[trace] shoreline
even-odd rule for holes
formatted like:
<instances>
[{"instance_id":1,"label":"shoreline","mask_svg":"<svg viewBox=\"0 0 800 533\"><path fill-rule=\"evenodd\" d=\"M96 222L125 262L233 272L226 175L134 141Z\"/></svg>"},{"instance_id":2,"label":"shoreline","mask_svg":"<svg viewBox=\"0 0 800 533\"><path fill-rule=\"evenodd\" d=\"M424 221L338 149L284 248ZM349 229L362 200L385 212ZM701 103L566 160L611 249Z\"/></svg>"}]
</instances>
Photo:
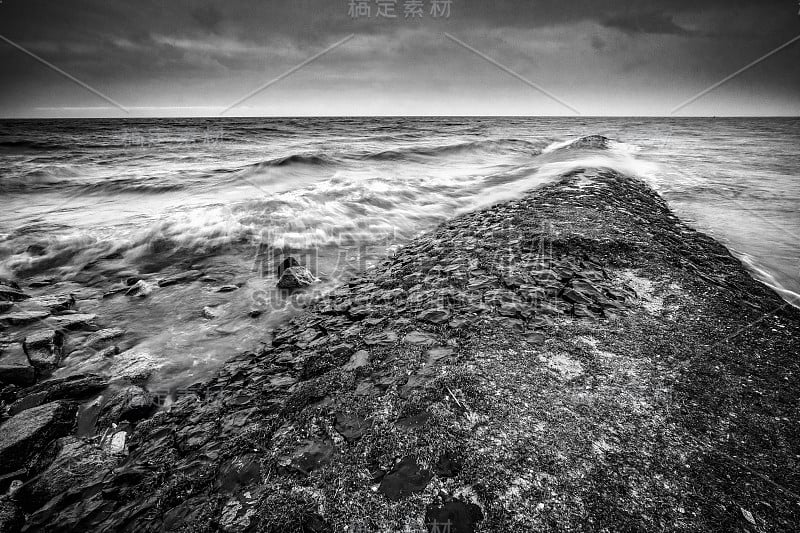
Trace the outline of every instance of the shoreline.
<instances>
[{"instance_id":1,"label":"shoreline","mask_svg":"<svg viewBox=\"0 0 800 533\"><path fill-rule=\"evenodd\" d=\"M517 199L457 217L403 246L394 257L359 275L275 332L272 348L234 357L208 382L194 386L167 411L129 423L130 437L116 450L107 439L66 438L24 473L25 484L0 503L0 518L27 513L26 530L342 531L364 526L366 531L420 529L451 519L459 531L589 530L787 530L800 521L800 499L790 488L800 485L800 441L797 437L800 312L751 276L723 245L681 223L657 194L640 181L602 170L584 170L534 190ZM29 436L44 446L64 430L74 404L62 396L58 405L59 430ZM0 427L27 417L32 409L24 409Z\"/></svg>"}]
</instances>

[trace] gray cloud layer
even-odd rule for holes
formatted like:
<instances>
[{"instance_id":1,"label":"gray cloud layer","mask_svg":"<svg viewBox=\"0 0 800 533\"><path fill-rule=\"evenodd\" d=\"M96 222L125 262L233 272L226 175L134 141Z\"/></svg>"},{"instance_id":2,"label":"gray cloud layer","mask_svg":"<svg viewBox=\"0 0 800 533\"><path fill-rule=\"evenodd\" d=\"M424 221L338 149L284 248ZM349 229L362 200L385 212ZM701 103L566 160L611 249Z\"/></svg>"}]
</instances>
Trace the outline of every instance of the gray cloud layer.
<instances>
[{"instance_id":1,"label":"gray cloud layer","mask_svg":"<svg viewBox=\"0 0 800 533\"><path fill-rule=\"evenodd\" d=\"M129 105L143 107L221 106L352 32L357 38L271 91L271 100L254 98L249 113L302 114L303 109L350 113L357 108L389 113L414 112L417 99L431 97L488 112L513 111L515 100L522 112L565 113L564 109L543 100L527 108L531 94L485 62L442 37L444 31L457 35L510 67L582 103L589 113L652 112L656 113L800 33L795 2L784 0L681 0L667 3L650 0L496 0L452 0L450 18L406 21L402 15L403 0L398 0L399 19L350 18L347 0L226 1L186 0L125 2L92 0L8 0L0 5L0 33ZM0 57L7 82L0 90L0 115L34 115L39 108L106 105L5 44L0 42ZM754 93L758 94L751 109L798 113L798 49L784 51L744 80L750 94L722 90L720 96L733 110ZM602 101L603 87L609 94L608 106ZM419 104L420 113L437 112ZM488 104L486 94L497 95Z\"/></svg>"}]
</instances>

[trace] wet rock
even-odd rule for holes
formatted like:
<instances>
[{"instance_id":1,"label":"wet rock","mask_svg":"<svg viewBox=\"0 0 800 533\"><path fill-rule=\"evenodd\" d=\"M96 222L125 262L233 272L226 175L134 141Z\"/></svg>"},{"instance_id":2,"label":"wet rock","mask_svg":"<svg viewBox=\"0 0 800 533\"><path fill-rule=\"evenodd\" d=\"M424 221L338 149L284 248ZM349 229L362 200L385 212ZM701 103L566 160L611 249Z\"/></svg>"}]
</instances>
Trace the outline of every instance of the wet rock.
<instances>
[{"instance_id":1,"label":"wet rock","mask_svg":"<svg viewBox=\"0 0 800 533\"><path fill-rule=\"evenodd\" d=\"M365 344L372 346L373 345L383 345L392 344L397 341L397 335L395 332L388 330L380 332L365 336L363 340Z\"/></svg>"},{"instance_id":2,"label":"wet rock","mask_svg":"<svg viewBox=\"0 0 800 533\"><path fill-rule=\"evenodd\" d=\"M150 295L159 285L155 283L144 280L139 280L128 288L122 290L125 290L125 295L130 296L137 296L142 298Z\"/></svg>"},{"instance_id":3,"label":"wet rock","mask_svg":"<svg viewBox=\"0 0 800 533\"><path fill-rule=\"evenodd\" d=\"M0 474L6 473L29 466L34 462L50 442L69 433L74 425L77 406L73 403L58 401L23 411L9 419L0 428Z\"/></svg>"},{"instance_id":4,"label":"wet rock","mask_svg":"<svg viewBox=\"0 0 800 533\"><path fill-rule=\"evenodd\" d=\"M43 320L51 314L45 311L30 310L32 311L19 311L0 315L0 325L5 326L20 326Z\"/></svg>"},{"instance_id":5,"label":"wet rock","mask_svg":"<svg viewBox=\"0 0 800 533\"><path fill-rule=\"evenodd\" d=\"M23 511L15 500L4 496L0 496L0 531L10 533L14 533L20 531L25 522L25 517Z\"/></svg>"},{"instance_id":6,"label":"wet rock","mask_svg":"<svg viewBox=\"0 0 800 533\"><path fill-rule=\"evenodd\" d=\"M369 353L365 350L359 350L351 356L350 360L343 366L343 370L352 371L365 366L369 363Z\"/></svg>"},{"instance_id":7,"label":"wet rock","mask_svg":"<svg viewBox=\"0 0 800 533\"><path fill-rule=\"evenodd\" d=\"M96 444L90 443L74 437L66 437L60 442L61 448L54 460L45 470L22 485L18 490L17 498L25 511L31 512L40 508L53 498L68 491L72 488L80 485L95 476L111 469L117 460Z\"/></svg>"},{"instance_id":8,"label":"wet rock","mask_svg":"<svg viewBox=\"0 0 800 533\"><path fill-rule=\"evenodd\" d=\"M84 314L77 313L49 317L48 322L53 324L56 329L62 329L66 330L81 329L89 327L93 321L98 317L94 314Z\"/></svg>"},{"instance_id":9,"label":"wet rock","mask_svg":"<svg viewBox=\"0 0 800 533\"><path fill-rule=\"evenodd\" d=\"M205 318L210 320L219 317L219 311L216 307L206 306L202 309L201 315Z\"/></svg>"},{"instance_id":10,"label":"wet rock","mask_svg":"<svg viewBox=\"0 0 800 533\"><path fill-rule=\"evenodd\" d=\"M417 331L413 331L404 336L403 342L414 345L427 346L431 346L437 342L437 339L434 335L423 332Z\"/></svg>"},{"instance_id":11,"label":"wet rock","mask_svg":"<svg viewBox=\"0 0 800 533\"><path fill-rule=\"evenodd\" d=\"M127 431L117 431L108 436L101 444L103 450L112 455L123 455L126 453Z\"/></svg>"},{"instance_id":12,"label":"wet rock","mask_svg":"<svg viewBox=\"0 0 800 533\"><path fill-rule=\"evenodd\" d=\"M158 283L158 287L165 287L177 284L191 282L200 278L203 274L198 270L190 270L159 280Z\"/></svg>"},{"instance_id":13,"label":"wet rock","mask_svg":"<svg viewBox=\"0 0 800 533\"><path fill-rule=\"evenodd\" d=\"M57 367L61 360L63 353L63 348L64 336L60 331L49 329L38 331L28 335L23 342L23 347L30 362L37 371L45 373L51 371Z\"/></svg>"},{"instance_id":14,"label":"wet rock","mask_svg":"<svg viewBox=\"0 0 800 533\"><path fill-rule=\"evenodd\" d=\"M123 335L125 330L117 328L107 328L94 332L88 336L83 344L83 348L95 349L108 341Z\"/></svg>"},{"instance_id":15,"label":"wet rock","mask_svg":"<svg viewBox=\"0 0 800 533\"><path fill-rule=\"evenodd\" d=\"M136 382L143 382L156 370L166 364L163 360L147 352L131 349L118 354L114 359L109 373L114 376Z\"/></svg>"},{"instance_id":16,"label":"wet rock","mask_svg":"<svg viewBox=\"0 0 800 533\"><path fill-rule=\"evenodd\" d=\"M318 281L309 270L302 266L293 266L283 271L277 284L277 287L284 289L294 289L308 286Z\"/></svg>"},{"instance_id":17,"label":"wet rock","mask_svg":"<svg viewBox=\"0 0 800 533\"><path fill-rule=\"evenodd\" d=\"M310 442L296 450L292 455L288 465L290 469L295 471L304 475L308 475L315 470L323 466L329 462L334 453L334 449L331 443L327 441L320 441L316 442Z\"/></svg>"},{"instance_id":18,"label":"wet rock","mask_svg":"<svg viewBox=\"0 0 800 533\"><path fill-rule=\"evenodd\" d=\"M15 343L13 344L0 346L0 383L15 384L24 386L33 384L35 381L35 369L30 363L21 343Z\"/></svg>"},{"instance_id":19,"label":"wet rock","mask_svg":"<svg viewBox=\"0 0 800 533\"><path fill-rule=\"evenodd\" d=\"M588 135L590 136L585 136L572 142L563 148L568 150L571 149L608 149L610 140L604 136L598 135Z\"/></svg>"},{"instance_id":20,"label":"wet rock","mask_svg":"<svg viewBox=\"0 0 800 533\"><path fill-rule=\"evenodd\" d=\"M226 285L219 287L216 292L221 293L226 293L235 291L239 289L240 288L236 285Z\"/></svg>"},{"instance_id":21,"label":"wet rock","mask_svg":"<svg viewBox=\"0 0 800 533\"><path fill-rule=\"evenodd\" d=\"M451 315L450 312L445 309L439 308L432 309L428 309L421 312L418 316L419 319L435 324L441 324L449 321Z\"/></svg>"},{"instance_id":22,"label":"wet rock","mask_svg":"<svg viewBox=\"0 0 800 533\"><path fill-rule=\"evenodd\" d=\"M60 313L69 310L74 309L75 305L75 299L73 295L67 294L68 295L46 296L42 296L31 298L30 302L41 307L46 309L51 313Z\"/></svg>"},{"instance_id":23,"label":"wet rock","mask_svg":"<svg viewBox=\"0 0 800 533\"><path fill-rule=\"evenodd\" d=\"M432 477L432 473L425 470L421 470L415 459L409 456L396 463L390 472L384 476L379 486L379 491L383 494L390 500L396 501L415 493L424 491Z\"/></svg>"},{"instance_id":24,"label":"wet rock","mask_svg":"<svg viewBox=\"0 0 800 533\"><path fill-rule=\"evenodd\" d=\"M107 427L114 423L118 423L123 421L136 422L146 417L155 410L155 406L152 396L144 388L134 385L130 385L115 393L101 409L98 418L97 424L99 428Z\"/></svg>"},{"instance_id":25,"label":"wet rock","mask_svg":"<svg viewBox=\"0 0 800 533\"><path fill-rule=\"evenodd\" d=\"M477 530L478 524L484 517L480 507L474 503L462 501L456 498L445 497L441 500L426 506L425 522L428 531L432 533L446 530L452 533L473 533Z\"/></svg>"},{"instance_id":26,"label":"wet rock","mask_svg":"<svg viewBox=\"0 0 800 533\"><path fill-rule=\"evenodd\" d=\"M349 442L351 442L361 438L366 427L366 422L363 418L353 414L340 412L335 414L334 429L340 434Z\"/></svg>"},{"instance_id":27,"label":"wet rock","mask_svg":"<svg viewBox=\"0 0 800 533\"><path fill-rule=\"evenodd\" d=\"M592 299L580 291L572 288L568 288L563 291L562 296L565 300L571 303L576 304L582 304L584 305L592 303Z\"/></svg>"},{"instance_id":28,"label":"wet rock","mask_svg":"<svg viewBox=\"0 0 800 533\"><path fill-rule=\"evenodd\" d=\"M216 488L227 494L233 493L242 487L261 483L261 459L258 454L252 453L232 457L223 462L214 481Z\"/></svg>"},{"instance_id":29,"label":"wet rock","mask_svg":"<svg viewBox=\"0 0 800 533\"><path fill-rule=\"evenodd\" d=\"M30 296L21 291L20 286L15 282L4 279L0 279L0 301L20 301L29 298Z\"/></svg>"},{"instance_id":30,"label":"wet rock","mask_svg":"<svg viewBox=\"0 0 800 533\"><path fill-rule=\"evenodd\" d=\"M278 277L282 276L284 271L290 268L301 266L299 262L295 258L291 257L287 257L281 262L277 265L276 270Z\"/></svg>"},{"instance_id":31,"label":"wet rock","mask_svg":"<svg viewBox=\"0 0 800 533\"><path fill-rule=\"evenodd\" d=\"M20 399L13 403L9 409L10 414L14 415L24 410L57 400L80 400L87 399L93 395L100 392L108 386L108 380L96 374L80 374L61 378L57 378L46 380L20 392L18 395Z\"/></svg>"},{"instance_id":32,"label":"wet rock","mask_svg":"<svg viewBox=\"0 0 800 533\"><path fill-rule=\"evenodd\" d=\"M339 357L344 356L350 353L353 349L353 345L345 343L336 345L330 348L330 352L332 356Z\"/></svg>"}]
</instances>

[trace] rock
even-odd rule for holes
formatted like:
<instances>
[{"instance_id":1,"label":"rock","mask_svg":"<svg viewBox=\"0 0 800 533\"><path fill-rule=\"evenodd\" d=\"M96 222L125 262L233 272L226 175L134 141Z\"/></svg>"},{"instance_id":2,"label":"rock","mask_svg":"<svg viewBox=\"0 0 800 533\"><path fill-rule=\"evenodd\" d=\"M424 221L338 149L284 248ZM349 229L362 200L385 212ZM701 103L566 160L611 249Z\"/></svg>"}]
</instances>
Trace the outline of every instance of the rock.
<instances>
[{"instance_id":1,"label":"rock","mask_svg":"<svg viewBox=\"0 0 800 533\"><path fill-rule=\"evenodd\" d=\"M277 284L277 287L285 289L292 289L306 287L318 281L309 270L302 266L294 266L283 271Z\"/></svg>"},{"instance_id":2,"label":"rock","mask_svg":"<svg viewBox=\"0 0 800 533\"><path fill-rule=\"evenodd\" d=\"M165 287L170 286L176 284L189 282L194 281L200 278L203 274L198 270L189 270L163 279L157 282L159 287Z\"/></svg>"},{"instance_id":3,"label":"rock","mask_svg":"<svg viewBox=\"0 0 800 533\"><path fill-rule=\"evenodd\" d=\"M430 346L436 343L438 341L434 335L423 332L417 331L413 331L404 336L403 342L408 344L426 346Z\"/></svg>"},{"instance_id":4,"label":"rock","mask_svg":"<svg viewBox=\"0 0 800 533\"><path fill-rule=\"evenodd\" d=\"M73 329L80 329L88 327L98 316L94 314L81 314L77 313L75 314L69 314L49 317L48 322L52 324L58 329L72 330Z\"/></svg>"},{"instance_id":5,"label":"rock","mask_svg":"<svg viewBox=\"0 0 800 533\"><path fill-rule=\"evenodd\" d=\"M346 364L342 366L343 370L352 371L367 365L369 362L369 353L365 350L359 350L352 355L350 359Z\"/></svg>"},{"instance_id":6,"label":"rock","mask_svg":"<svg viewBox=\"0 0 800 533\"><path fill-rule=\"evenodd\" d=\"M99 347L99 346L108 341L123 335L125 330L117 328L107 328L94 332L87 338L83 344L82 348L95 349Z\"/></svg>"},{"instance_id":7,"label":"rock","mask_svg":"<svg viewBox=\"0 0 800 533\"><path fill-rule=\"evenodd\" d=\"M74 425L77 408L76 404L68 402L57 401L23 411L9 419L0 428L0 474L7 473L21 468L28 467L34 462L50 442L69 433Z\"/></svg>"},{"instance_id":8,"label":"rock","mask_svg":"<svg viewBox=\"0 0 800 533\"><path fill-rule=\"evenodd\" d=\"M108 437L103 444L103 449L109 453L115 455L124 455L126 450L127 431L118 431Z\"/></svg>"},{"instance_id":9,"label":"rock","mask_svg":"<svg viewBox=\"0 0 800 533\"><path fill-rule=\"evenodd\" d=\"M340 434L349 442L359 439L363 434L367 422L362 418L354 414L340 412L335 414L334 429Z\"/></svg>"},{"instance_id":10,"label":"rock","mask_svg":"<svg viewBox=\"0 0 800 533\"><path fill-rule=\"evenodd\" d=\"M582 292L576 289L568 288L563 291L562 296L565 300L571 303L584 305L592 303L592 300L586 295Z\"/></svg>"},{"instance_id":11,"label":"rock","mask_svg":"<svg viewBox=\"0 0 800 533\"><path fill-rule=\"evenodd\" d=\"M19 285L15 282L4 279L0 279L0 301L19 301L30 298L30 296L22 292Z\"/></svg>"},{"instance_id":12,"label":"rock","mask_svg":"<svg viewBox=\"0 0 800 533\"><path fill-rule=\"evenodd\" d=\"M5 497L0 497L0 531L10 533L15 533L21 530L25 523L25 517L23 512L17 502L12 499Z\"/></svg>"},{"instance_id":13,"label":"rock","mask_svg":"<svg viewBox=\"0 0 800 533\"><path fill-rule=\"evenodd\" d=\"M108 380L96 374L79 374L61 378L55 378L41 382L19 393L19 399L10 406L9 411L12 416L24 410L57 400L78 400L87 399L93 395L100 392L108 386Z\"/></svg>"},{"instance_id":14,"label":"rock","mask_svg":"<svg viewBox=\"0 0 800 533\"><path fill-rule=\"evenodd\" d=\"M590 135L579 138L562 148L567 150L572 149L607 149L609 146L609 139L600 135Z\"/></svg>"},{"instance_id":15,"label":"rock","mask_svg":"<svg viewBox=\"0 0 800 533\"><path fill-rule=\"evenodd\" d=\"M122 389L112 396L103 406L100 411L98 418L97 426L101 428L109 426L114 423L118 423L123 421L136 422L146 417L155 410L156 406L151 395L143 388L135 385L131 385Z\"/></svg>"},{"instance_id":16,"label":"rock","mask_svg":"<svg viewBox=\"0 0 800 533\"><path fill-rule=\"evenodd\" d=\"M446 498L442 503L433 503L427 506L425 517L425 524L430 532L437 532L446 530L455 533L473 533L477 530L478 524L484 517L482 512L479 506L470 502L464 502L456 498Z\"/></svg>"},{"instance_id":17,"label":"rock","mask_svg":"<svg viewBox=\"0 0 800 533\"><path fill-rule=\"evenodd\" d=\"M432 309L428 309L421 312L418 316L419 319L435 324L441 324L448 321L451 315L450 312L445 309L441 308L436 308Z\"/></svg>"},{"instance_id":18,"label":"rock","mask_svg":"<svg viewBox=\"0 0 800 533\"><path fill-rule=\"evenodd\" d=\"M8 313L0 316L0 325L5 326L22 326L33 322L40 321L48 317L50 313L46 311L16 311L18 312Z\"/></svg>"},{"instance_id":19,"label":"rock","mask_svg":"<svg viewBox=\"0 0 800 533\"><path fill-rule=\"evenodd\" d=\"M125 290L125 295L130 296L146 297L152 293L159 285L155 283L144 280L139 280L128 288L122 290Z\"/></svg>"},{"instance_id":20,"label":"rock","mask_svg":"<svg viewBox=\"0 0 800 533\"><path fill-rule=\"evenodd\" d=\"M251 318L256 318L263 314L263 310L257 309L253 309L248 312L248 316Z\"/></svg>"},{"instance_id":21,"label":"rock","mask_svg":"<svg viewBox=\"0 0 800 533\"><path fill-rule=\"evenodd\" d=\"M153 371L163 366L165 361L153 355L148 352L131 349L118 354L113 360L110 370L111 375L134 382L140 382L145 380L151 375Z\"/></svg>"},{"instance_id":22,"label":"rock","mask_svg":"<svg viewBox=\"0 0 800 533\"><path fill-rule=\"evenodd\" d=\"M304 475L308 475L313 471L323 466L329 462L334 453L334 448L330 442L326 441L320 441L316 442L309 442L299 448L292 454L288 467Z\"/></svg>"},{"instance_id":23,"label":"rock","mask_svg":"<svg viewBox=\"0 0 800 533\"><path fill-rule=\"evenodd\" d=\"M65 295L51 296L42 296L31 298L30 301L31 302L46 309L51 313L58 313L72 309L75 307L75 298L70 294Z\"/></svg>"},{"instance_id":24,"label":"rock","mask_svg":"<svg viewBox=\"0 0 800 533\"><path fill-rule=\"evenodd\" d=\"M414 458L409 456L396 463L390 472L384 476L379 486L379 491L382 493L390 500L396 501L415 493L424 491L432 477L432 472L421 470Z\"/></svg>"},{"instance_id":25,"label":"rock","mask_svg":"<svg viewBox=\"0 0 800 533\"><path fill-rule=\"evenodd\" d=\"M201 314L203 317L210 320L218 317L218 310L214 307L209 306L205 306L202 311Z\"/></svg>"},{"instance_id":26,"label":"rock","mask_svg":"<svg viewBox=\"0 0 800 533\"><path fill-rule=\"evenodd\" d=\"M40 330L28 335L23 342L23 347L30 362L37 371L45 373L50 372L58 366L62 358L64 337L60 331L49 329L44 330Z\"/></svg>"},{"instance_id":27,"label":"rock","mask_svg":"<svg viewBox=\"0 0 800 533\"><path fill-rule=\"evenodd\" d=\"M225 285L220 287L219 287L216 292L220 293L224 293L231 292L238 290L240 288L236 285Z\"/></svg>"},{"instance_id":28,"label":"rock","mask_svg":"<svg viewBox=\"0 0 800 533\"><path fill-rule=\"evenodd\" d=\"M277 276L281 277L284 271L290 268L301 266L299 262L294 258L290 256L290 257L285 258L282 262L278 264L276 268Z\"/></svg>"},{"instance_id":29,"label":"rock","mask_svg":"<svg viewBox=\"0 0 800 533\"><path fill-rule=\"evenodd\" d=\"M14 303L9 301L0 301L0 313L5 313L9 310L14 306Z\"/></svg>"},{"instance_id":30,"label":"rock","mask_svg":"<svg viewBox=\"0 0 800 533\"><path fill-rule=\"evenodd\" d=\"M374 334L368 335L363 338L363 342L368 345L381 345L392 344L397 341L397 335L394 331L386 330Z\"/></svg>"},{"instance_id":31,"label":"rock","mask_svg":"<svg viewBox=\"0 0 800 533\"><path fill-rule=\"evenodd\" d=\"M72 488L78 486L97 475L102 474L111 469L116 461L114 457L97 445L74 437L66 437L60 441L60 450L54 460L45 470L22 485L18 490L17 499L25 511L31 512L40 508L53 498L68 491Z\"/></svg>"},{"instance_id":32,"label":"rock","mask_svg":"<svg viewBox=\"0 0 800 533\"><path fill-rule=\"evenodd\" d=\"M24 386L33 384L35 381L35 369L30 363L21 343L15 343L11 345L0 346L0 383L10 383Z\"/></svg>"}]
</instances>

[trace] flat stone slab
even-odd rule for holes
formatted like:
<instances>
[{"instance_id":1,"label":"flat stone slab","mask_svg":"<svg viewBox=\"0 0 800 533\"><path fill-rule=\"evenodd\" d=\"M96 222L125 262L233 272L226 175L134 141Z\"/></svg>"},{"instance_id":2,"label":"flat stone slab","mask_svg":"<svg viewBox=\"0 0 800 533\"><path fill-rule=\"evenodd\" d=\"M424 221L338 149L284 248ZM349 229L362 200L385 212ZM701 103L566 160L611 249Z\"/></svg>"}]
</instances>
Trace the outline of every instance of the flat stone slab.
<instances>
[{"instance_id":1,"label":"flat stone slab","mask_svg":"<svg viewBox=\"0 0 800 533\"><path fill-rule=\"evenodd\" d=\"M27 466L52 440L67 435L74 425L77 408L76 404L58 401L50 403L20 412L0 426L0 474L10 472Z\"/></svg>"}]
</instances>

